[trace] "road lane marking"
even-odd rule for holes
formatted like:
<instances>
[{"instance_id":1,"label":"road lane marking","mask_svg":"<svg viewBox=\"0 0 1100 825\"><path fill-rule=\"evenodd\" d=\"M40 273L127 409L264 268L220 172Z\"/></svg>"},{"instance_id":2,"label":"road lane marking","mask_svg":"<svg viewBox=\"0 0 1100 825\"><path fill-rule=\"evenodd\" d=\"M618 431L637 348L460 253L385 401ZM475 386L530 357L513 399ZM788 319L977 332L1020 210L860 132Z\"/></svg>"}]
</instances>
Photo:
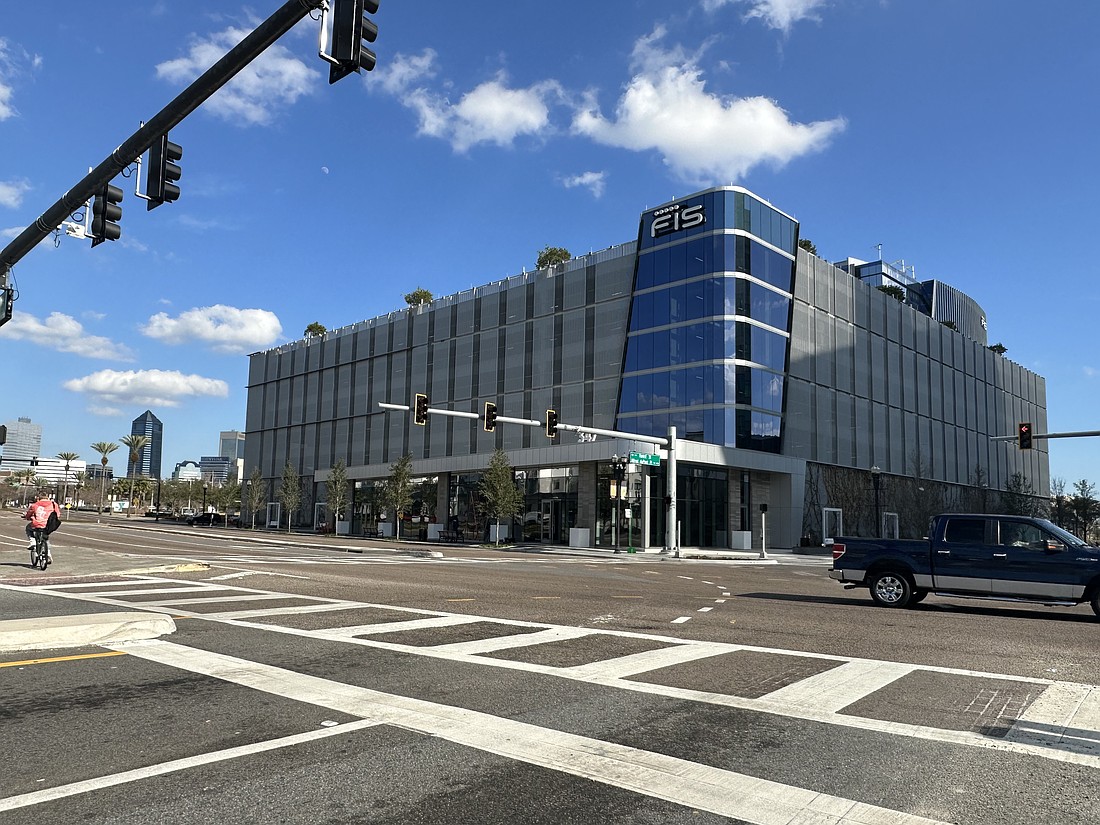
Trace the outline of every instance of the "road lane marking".
<instances>
[{"instance_id":1,"label":"road lane marking","mask_svg":"<svg viewBox=\"0 0 1100 825\"><path fill-rule=\"evenodd\" d=\"M448 602L471 602L477 600L474 598L450 598L445 600Z\"/></svg>"},{"instance_id":2,"label":"road lane marking","mask_svg":"<svg viewBox=\"0 0 1100 825\"><path fill-rule=\"evenodd\" d=\"M707 607L703 607L698 609L697 612L710 612L714 608L709 606Z\"/></svg>"},{"instance_id":3,"label":"road lane marking","mask_svg":"<svg viewBox=\"0 0 1100 825\"><path fill-rule=\"evenodd\" d=\"M35 665L69 661L107 657L121 655L126 655L120 651L108 651L96 653L75 655L27 660L12 662L0 662L0 668Z\"/></svg>"},{"instance_id":4,"label":"road lane marking","mask_svg":"<svg viewBox=\"0 0 1100 825\"><path fill-rule=\"evenodd\" d=\"M434 629L477 623L483 621L482 617L463 615L436 615L431 617L408 620L331 628L320 632L326 635L346 638L376 634L384 634L411 630Z\"/></svg>"},{"instance_id":5,"label":"road lane marking","mask_svg":"<svg viewBox=\"0 0 1100 825\"><path fill-rule=\"evenodd\" d=\"M539 632L438 645L434 645L433 649L454 654L475 655L490 653L502 650L580 638L598 633L595 629L556 627Z\"/></svg>"},{"instance_id":6,"label":"road lane marking","mask_svg":"<svg viewBox=\"0 0 1100 825\"><path fill-rule=\"evenodd\" d=\"M1100 687L1065 683L1056 683L1047 687L1044 691L1020 716L1005 737L1010 741L1053 746L1085 753L1100 754Z\"/></svg>"},{"instance_id":7,"label":"road lane marking","mask_svg":"<svg viewBox=\"0 0 1100 825\"><path fill-rule=\"evenodd\" d=\"M761 696L761 700L778 702L802 709L810 709L822 712L835 713L917 669L916 666L888 662L868 661L852 661L826 671L810 676Z\"/></svg>"},{"instance_id":8,"label":"road lane marking","mask_svg":"<svg viewBox=\"0 0 1100 825\"><path fill-rule=\"evenodd\" d=\"M839 714L762 699L750 699L705 691L661 686L615 679L590 678L586 681L615 688L676 698L889 735L1020 754L1027 756L1100 768L1100 757L1064 738L1059 743L1047 739L1040 743L1006 741L967 731L954 731ZM501 659L438 652L429 647L404 645L367 638L342 637L331 631L306 630L247 621L252 615L234 619L235 614L192 614L191 618L310 638L324 638L427 657L537 673L565 678L574 678L567 669ZM438 619L449 616L463 622L482 621L543 629L558 625L467 614L450 614L416 608L374 603L346 602L335 604L310 605L243 612L271 616L365 608L388 610ZM1063 685L1069 689L1094 687L1042 678L993 673L930 665L911 665L918 671L1022 682L1040 686ZM726 644L728 652L738 650L817 659L838 663L879 661L830 654L774 648ZM65 599L114 605L118 603L83 593L63 592L65 585L17 586L0 583L0 590L28 591ZM659 634L599 629L599 634L680 644L680 639ZM152 612L180 613L182 609L150 608ZM362 633L369 633L381 625L368 625ZM688 615L672 622L679 623L691 620ZM129 604L133 609L144 606Z\"/></svg>"},{"instance_id":9,"label":"road lane marking","mask_svg":"<svg viewBox=\"0 0 1100 825\"><path fill-rule=\"evenodd\" d=\"M257 575L260 571L240 571L232 573L225 574L208 578L207 581L216 581L243 578L252 575Z\"/></svg>"},{"instance_id":10,"label":"road lane marking","mask_svg":"<svg viewBox=\"0 0 1100 825\"><path fill-rule=\"evenodd\" d=\"M597 782L645 796L751 823L831 823L835 825L941 825L939 821L709 766L674 757L469 710L363 688L234 657L158 641L117 646L136 656L186 671L439 738L513 760Z\"/></svg>"},{"instance_id":11,"label":"road lane marking","mask_svg":"<svg viewBox=\"0 0 1100 825\"><path fill-rule=\"evenodd\" d=\"M533 596L532 599L535 600L556 600L562 598L559 596Z\"/></svg>"},{"instance_id":12,"label":"road lane marking","mask_svg":"<svg viewBox=\"0 0 1100 825\"><path fill-rule=\"evenodd\" d=\"M189 757L83 781L0 799L0 811L7 811L101 790L106 788L143 780L191 768L301 744L328 737L350 733L379 725L375 720L364 719L294 735Z\"/></svg>"},{"instance_id":13,"label":"road lane marking","mask_svg":"<svg viewBox=\"0 0 1100 825\"><path fill-rule=\"evenodd\" d=\"M691 617L689 615L684 617L679 617L671 621L671 623L678 624L684 623L690 621Z\"/></svg>"},{"instance_id":14,"label":"road lane marking","mask_svg":"<svg viewBox=\"0 0 1100 825\"><path fill-rule=\"evenodd\" d=\"M583 680L596 678L605 679L615 679L624 678L658 669L727 653L726 646L694 643L687 643L654 650L641 652L612 659L565 668L572 676Z\"/></svg>"}]
</instances>

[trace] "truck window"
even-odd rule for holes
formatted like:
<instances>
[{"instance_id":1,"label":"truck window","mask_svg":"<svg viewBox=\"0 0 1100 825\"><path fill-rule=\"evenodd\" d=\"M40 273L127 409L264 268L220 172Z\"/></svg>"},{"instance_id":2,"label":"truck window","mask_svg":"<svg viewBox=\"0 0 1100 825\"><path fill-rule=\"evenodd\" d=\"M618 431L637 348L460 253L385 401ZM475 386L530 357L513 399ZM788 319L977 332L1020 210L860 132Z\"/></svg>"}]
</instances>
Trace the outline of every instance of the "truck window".
<instances>
[{"instance_id":1,"label":"truck window","mask_svg":"<svg viewBox=\"0 0 1100 825\"><path fill-rule=\"evenodd\" d=\"M1036 525L1022 522L1002 521L1000 525L1000 544L1004 546L1046 548L1047 534Z\"/></svg>"},{"instance_id":2,"label":"truck window","mask_svg":"<svg viewBox=\"0 0 1100 825\"><path fill-rule=\"evenodd\" d=\"M949 543L970 544L980 545L985 543L985 532L986 520L979 518L950 518L947 522L944 533L944 541Z\"/></svg>"}]
</instances>

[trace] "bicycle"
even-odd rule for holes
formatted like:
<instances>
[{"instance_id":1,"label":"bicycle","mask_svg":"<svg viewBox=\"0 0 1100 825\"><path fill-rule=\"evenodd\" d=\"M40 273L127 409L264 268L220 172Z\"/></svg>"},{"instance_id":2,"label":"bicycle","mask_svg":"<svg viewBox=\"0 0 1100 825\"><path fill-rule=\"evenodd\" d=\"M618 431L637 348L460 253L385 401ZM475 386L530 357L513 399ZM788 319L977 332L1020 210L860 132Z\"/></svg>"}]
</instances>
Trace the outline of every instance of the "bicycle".
<instances>
[{"instance_id":1,"label":"bicycle","mask_svg":"<svg viewBox=\"0 0 1100 825\"><path fill-rule=\"evenodd\" d=\"M31 565L32 569L39 568L44 572L50 563L50 557L47 533L45 528L34 528L34 533L35 545L31 550Z\"/></svg>"}]
</instances>

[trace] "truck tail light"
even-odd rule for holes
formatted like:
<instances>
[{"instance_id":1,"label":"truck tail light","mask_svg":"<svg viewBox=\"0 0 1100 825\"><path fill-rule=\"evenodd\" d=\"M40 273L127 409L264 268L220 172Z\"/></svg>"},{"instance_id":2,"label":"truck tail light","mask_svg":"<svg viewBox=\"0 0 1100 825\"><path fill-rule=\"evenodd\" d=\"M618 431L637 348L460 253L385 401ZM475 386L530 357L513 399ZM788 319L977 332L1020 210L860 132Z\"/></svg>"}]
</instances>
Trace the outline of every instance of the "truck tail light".
<instances>
[{"instance_id":1,"label":"truck tail light","mask_svg":"<svg viewBox=\"0 0 1100 825\"><path fill-rule=\"evenodd\" d=\"M832 545L832 557L834 562L840 558L845 552L846 548L844 544L834 542Z\"/></svg>"}]
</instances>

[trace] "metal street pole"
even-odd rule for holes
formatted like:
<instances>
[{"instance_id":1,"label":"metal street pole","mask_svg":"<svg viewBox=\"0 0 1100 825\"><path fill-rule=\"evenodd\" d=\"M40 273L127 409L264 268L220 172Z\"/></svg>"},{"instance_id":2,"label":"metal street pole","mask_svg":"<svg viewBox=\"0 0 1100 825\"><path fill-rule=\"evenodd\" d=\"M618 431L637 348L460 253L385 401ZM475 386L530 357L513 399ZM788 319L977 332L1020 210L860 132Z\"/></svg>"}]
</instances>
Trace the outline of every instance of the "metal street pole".
<instances>
[{"instance_id":1,"label":"metal street pole","mask_svg":"<svg viewBox=\"0 0 1100 825\"><path fill-rule=\"evenodd\" d=\"M324 6L324 0L287 0L284 5L263 22L190 85L67 192L0 252L0 286L5 286L12 267L60 225L72 213L83 207L93 195L147 151L162 135L166 134L312 11Z\"/></svg>"},{"instance_id":2,"label":"metal street pole","mask_svg":"<svg viewBox=\"0 0 1100 825\"><path fill-rule=\"evenodd\" d=\"M875 537L880 539L882 534L880 512L880 468L876 465L870 468L872 478L874 497L875 529Z\"/></svg>"}]
</instances>

